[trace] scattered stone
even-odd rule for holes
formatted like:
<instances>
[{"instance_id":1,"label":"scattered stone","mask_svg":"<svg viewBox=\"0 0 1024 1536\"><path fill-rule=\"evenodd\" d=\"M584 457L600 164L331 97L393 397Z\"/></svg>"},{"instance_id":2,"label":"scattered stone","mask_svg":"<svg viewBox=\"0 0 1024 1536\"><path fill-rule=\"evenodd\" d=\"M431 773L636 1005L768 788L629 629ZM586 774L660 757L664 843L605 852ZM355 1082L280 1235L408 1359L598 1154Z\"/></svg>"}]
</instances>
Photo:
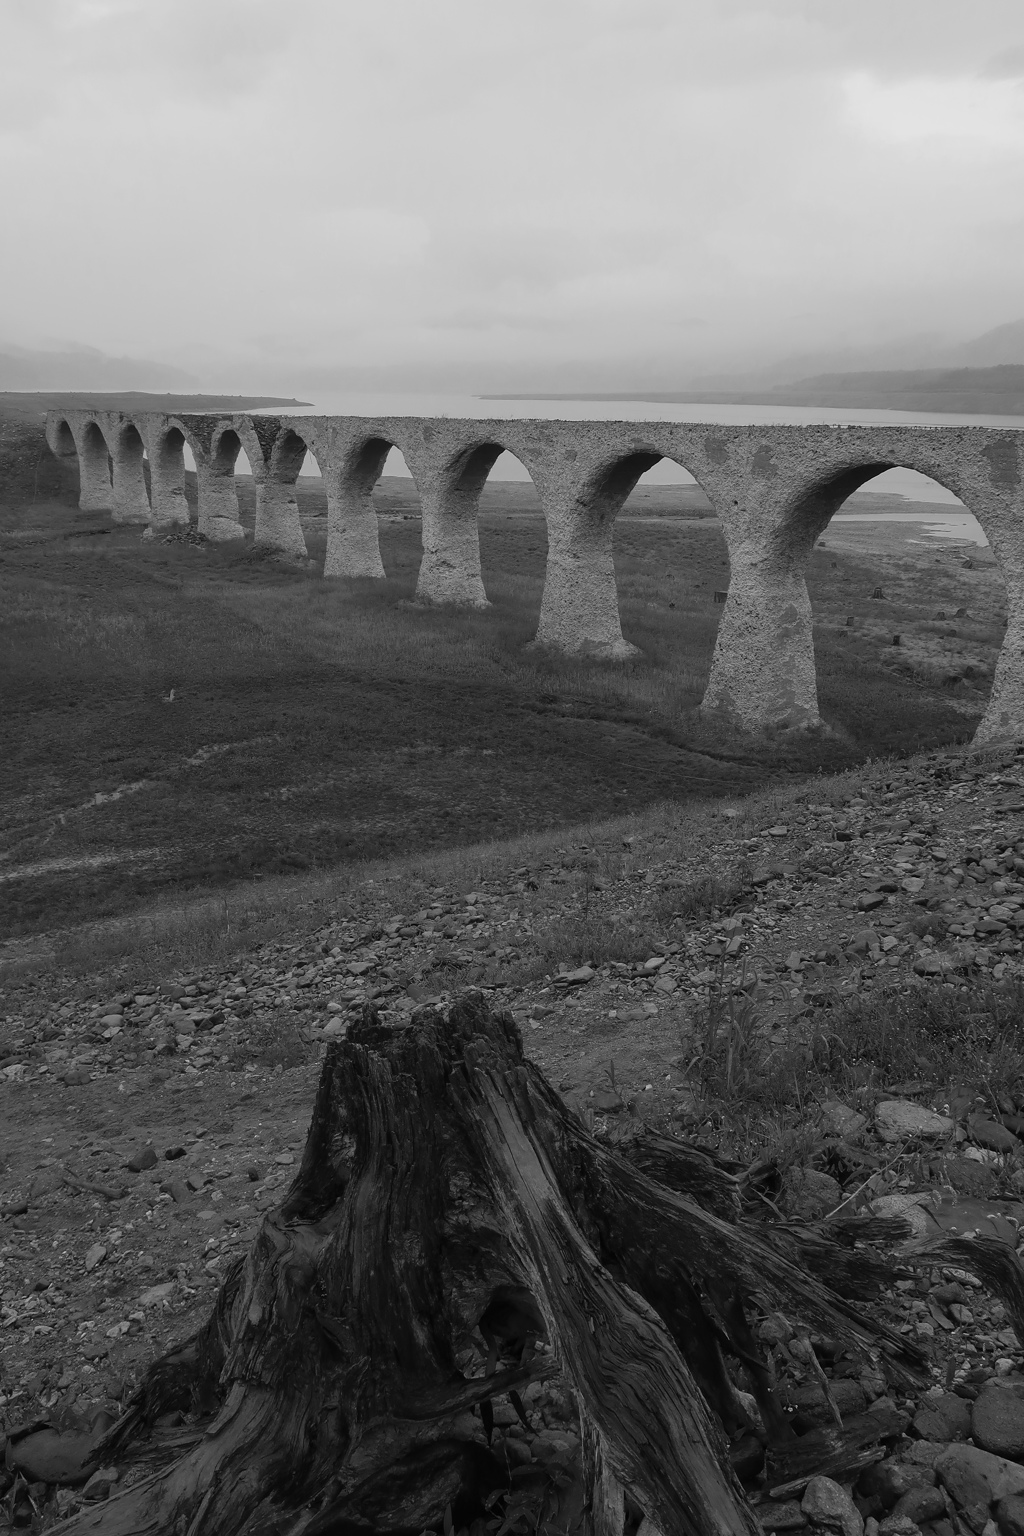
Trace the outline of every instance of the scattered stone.
<instances>
[{"instance_id":1,"label":"scattered stone","mask_svg":"<svg viewBox=\"0 0 1024 1536\"><path fill-rule=\"evenodd\" d=\"M801 1501L802 1512L813 1525L839 1532L841 1536L863 1536L864 1522L851 1497L838 1483L827 1477L818 1476L811 1479Z\"/></svg>"},{"instance_id":2,"label":"scattered stone","mask_svg":"<svg viewBox=\"0 0 1024 1536\"><path fill-rule=\"evenodd\" d=\"M613 1090L599 1089L592 1096L590 1103L595 1110L600 1113L618 1113L625 1108L624 1102L618 1093Z\"/></svg>"},{"instance_id":3,"label":"scattered stone","mask_svg":"<svg viewBox=\"0 0 1024 1536\"><path fill-rule=\"evenodd\" d=\"M1002 1536L1024 1536L1024 1495L1017 1494L1000 1499L995 1504L993 1513Z\"/></svg>"},{"instance_id":4,"label":"scattered stone","mask_svg":"<svg viewBox=\"0 0 1024 1536\"><path fill-rule=\"evenodd\" d=\"M917 1467L933 1470L940 1455L944 1453L947 1447L943 1442L923 1441L912 1442L904 1448L901 1454L905 1463Z\"/></svg>"},{"instance_id":5,"label":"scattered stone","mask_svg":"<svg viewBox=\"0 0 1024 1536\"><path fill-rule=\"evenodd\" d=\"M983 1115L976 1114L969 1117L967 1127L973 1139L981 1146L1002 1153L1012 1152L1020 1149L1021 1143L1016 1135L1005 1126Z\"/></svg>"},{"instance_id":6,"label":"scattered stone","mask_svg":"<svg viewBox=\"0 0 1024 1536\"><path fill-rule=\"evenodd\" d=\"M945 1517L945 1501L941 1490L937 1487L924 1486L910 1490L899 1499L893 1511L894 1516L908 1519L916 1526L920 1526L926 1522Z\"/></svg>"},{"instance_id":7,"label":"scattered stone","mask_svg":"<svg viewBox=\"0 0 1024 1536\"><path fill-rule=\"evenodd\" d=\"M799 1502L795 1500L780 1501L776 1503L770 1500L757 1508L756 1513L763 1529L767 1531L785 1532L805 1528L808 1523L807 1517L804 1513Z\"/></svg>"},{"instance_id":8,"label":"scattered stone","mask_svg":"<svg viewBox=\"0 0 1024 1536\"><path fill-rule=\"evenodd\" d=\"M963 1441L971 1435L971 1404L954 1393L939 1393L926 1396L912 1422L914 1432L923 1440Z\"/></svg>"},{"instance_id":9,"label":"scattered stone","mask_svg":"<svg viewBox=\"0 0 1024 1536\"><path fill-rule=\"evenodd\" d=\"M799 1220L811 1222L819 1220L826 1216L842 1202L842 1189L838 1182L831 1176L811 1168L797 1167L791 1168L786 1175L780 1204L784 1214Z\"/></svg>"},{"instance_id":10,"label":"scattered stone","mask_svg":"<svg viewBox=\"0 0 1024 1536\"><path fill-rule=\"evenodd\" d=\"M951 1135L955 1129L954 1120L907 1100L892 1100L879 1103L875 1113L875 1128L881 1139L890 1144L911 1139L937 1140Z\"/></svg>"},{"instance_id":11,"label":"scattered stone","mask_svg":"<svg viewBox=\"0 0 1024 1536\"><path fill-rule=\"evenodd\" d=\"M878 1523L879 1536L921 1536L918 1526L908 1516L894 1512Z\"/></svg>"},{"instance_id":12,"label":"scattered stone","mask_svg":"<svg viewBox=\"0 0 1024 1536\"><path fill-rule=\"evenodd\" d=\"M856 1139L868 1124L867 1117L838 1100L823 1101L820 1107L822 1132L826 1135L837 1136L848 1142Z\"/></svg>"},{"instance_id":13,"label":"scattered stone","mask_svg":"<svg viewBox=\"0 0 1024 1536\"><path fill-rule=\"evenodd\" d=\"M976 1444L986 1451L996 1455L1017 1460L1024 1456L1024 1382L1011 1383L1000 1382L985 1387L973 1405L971 1416L971 1434Z\"/></svg>"},{"instance_id":14,"label":"scattered stone","mask_svg":"<svg viewBox=\"0 0 1024 1536\"><path fill-rule=\"evenodd\" d=\"M139 1301L141 1307L162 1307L169 1301L174 1289L174 1282L170 1281L151 1287L144 1291Z\"/></svg>"},{"instance_id":15,"label":"scattered stone","mask_svg":"<svg viewBox=\"0 0 1024 1536\"><path fill-rule=\"evenodd\" d=\"M141 1152L134 1154L127 1164L129 1171L139 1173L149 1169L156 1165L158 1159L156 1150L152 1145L148 1145Z\"/></svg>"},{"instance_id":16,"label":"scattered stone","mask_svg":"<svg viewBox=\"0 0 1024 1536\"><path fill-rule=\"evenodd\" d=\"M86 1464L96 1440L95 1435L80 1433L61 1433L53 1428L45 1428L8 1444L7 1454L8 1464L20 1472L27 1482L38 1482L50 1485L75 1486L86 1482L89 1475Z\"/></svg>"},{"instance_id":17,"label":"scattered stone","mask_svg":"<svg viewBox=\"0 0 1024 1536\"><path fill-rule=\"evenodd\" d=\"M48 1194L53 1193L61 1188L63 1183L63 1173L59 1166L54 1165L50 1167L39 1170L33 1177L28 1191L30 1200L34 1202Z\"/></svg>"},{"instance_id":18,"label":"scattered stone","mask_svg":"<svg viewBox=\"0 0 1024 1536\"><path fill-rule=\"evenodd\" d=\"M858 1492L866 1498L877 1498L885 1510L890 1510L910 1491L924 1487L934 1487L936 1480L934 1472L924 1468L899 1462L891 1458L874 1464L861 1473L857 1484Z\"/></svg>"},{"instance_id":19,"label":"scattered stone","mask_svg":"<svg viewBox=\"0 0 1024 1536\"><path fill-rule=\"evenodd\" d=\"M947 1447L935 1462L935 1470L940 1481L961 1508L966 1510L980 1505L986 1507L1009 1496L1024 1494L1024 1467L974 1446L957 1444Z\"/></svg>"},{"instance_id":20,"label":"scattered stone","mask_svg":"<svg viewBox=\"0 0 1024 1536\"><path fill-rule=\"evenodd\" d=\"M105 1260L108 1251L105 1245L96 1243L89 1248L86 1254L84 1263L86 1272L90 1272Z\"/></svg>"},{"instance_id":21,"label":"scattered stone","mask_svg":"<svg viewBox=\"0 0 1024 1536\"><path fill-rule=\"evenodd\" d=\"M82 1490L82 1498L89 1502L98 1502L108 1498L112 1487L117 1481L117 1468L104 1468L98 1470L91 1475Z\"/></svg>"},{"instance_id":22,"label":"scattered stone","mask_svg":"<svg viewBox=\"0 0 1024 1536\"><path fill-rule=\"evenodd\" d=\"M594 979L596 972L589 966L585 965L574 970L562 973L555 977L555 984L561 987L575 987L584 985Z\"/></svg>"}]
</instances>

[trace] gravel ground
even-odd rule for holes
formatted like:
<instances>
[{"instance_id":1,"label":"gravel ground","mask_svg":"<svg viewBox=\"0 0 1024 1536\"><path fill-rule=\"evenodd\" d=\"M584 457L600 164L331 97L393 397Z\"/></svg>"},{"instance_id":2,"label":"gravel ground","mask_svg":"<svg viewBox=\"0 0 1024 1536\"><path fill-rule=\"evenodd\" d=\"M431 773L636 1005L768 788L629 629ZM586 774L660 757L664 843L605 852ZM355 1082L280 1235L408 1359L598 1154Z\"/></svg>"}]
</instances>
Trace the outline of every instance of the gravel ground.
<instances>
[{"instance_id":1,"label":"gravel ground","mask_svg":"<svg viewBox=\"0 0 1024 1536\"><path fill-rule=\"evenodd\" d=\"M674 915L693 889L693 847L659 831L617 832L465 889L438 883L416 912L401 911L385 886L366 887L358 911L293 944L275 944L237 959L231 972L155 978L151 989L125 992L108 976L64 992L50 979L9 990L0 1030L0 1114L3 1130L0 1194L0 1408L8 1432L39 1418L69 1430L114 1414L148 1360L201 1323L225 1269L281 1197L300 1157L323 1046L367 1000L394 1021L471 984L517 1016L530 1054L579 1110L593 1109L599 1133L633 1117L691 1132L705 1123L686 1067L696 1012L723 975L758 985L763 1028L779 1038L805 1027L829 999L887 989L966 989L985 979L1009 988L1020 976L1024 915L1024 761L1013 754L984 763L942 754L866 769L856 782L825 780L708 811L700 829L702 874L729 894L703 911ZM833 1492L814 1488L787 1519L856 1535L866 1519L884 1518L883 1536L901 1536L893 1517L950 1536L968 1527L982 1536L989 1517L1012 1536L993 1494L978 1525L979 1483L943 1457L949 1444L1010 1454L1024 1488L1024 1354L1001 1306L961 1273L905 1270L885 1303L933 1355L933 1400L897 1403L909 1434L889 1438L889 1461L916 1468L918 1503L875 1491L866 1472L838 1514L818 1505ZM805 1220L823 1215L859 1184L861 1199L911 1205L917 1229L978 1230L1015 1242L1024 1179L1023 1118L1009 1088L998 1104L952 1103L948 1085L874 1084L854 1102L817 1107L817 1164L791 1175L785 1197ZM496 1404L498 1433L521 1463L573 1458L572 1405L537 1389L529 1431L512 1408ZM542 961L552 930L570 920L615 932L634 925L642 958ZM853 1415L887 1402L887 1390L864 1363L829 1359L826 1340L820 1354ZM817 1380L781 1336L771 1347L807 1424L830 1411ZM938 1394L967 1406L985 1402L1002 1427L938 1434ZM860 1148L862 1167L836 1178L820 1171L822 1144ZM928 1158L959 1170L952 1184L922 1176ZM79 1495L61 1491L62 1511Z\"/></svg>"}]
</instances>

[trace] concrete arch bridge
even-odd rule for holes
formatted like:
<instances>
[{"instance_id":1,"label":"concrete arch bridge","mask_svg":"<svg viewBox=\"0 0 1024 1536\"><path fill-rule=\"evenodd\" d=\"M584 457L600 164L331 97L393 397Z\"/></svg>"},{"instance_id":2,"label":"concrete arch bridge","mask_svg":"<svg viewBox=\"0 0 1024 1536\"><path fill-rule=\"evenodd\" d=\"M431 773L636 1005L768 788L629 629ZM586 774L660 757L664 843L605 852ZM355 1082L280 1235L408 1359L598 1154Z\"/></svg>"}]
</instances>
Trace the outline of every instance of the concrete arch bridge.
<instances>
[{"instance_id":1,"label":"concrete arch bridge","mask_svg":"<svg viewBox=\"0 0 1024 1536\"><path fill-rule=\"evenodd\" d=\"M771 726L810 727L820 724L806 564L816 541L842 502L869 479L894 466L914 469L949 488L979 519L1008 590L1008 622L989 705L976 733L975 745L1024 739L1024 431L958 426L721 425L708 423L128 413L84 411L48 413L46 437L55 455L78 458L82 508L162 531L190 520L184 489L184 448L190 447L197 469L200 531L215 540L243 538L234 479L235 461L244 449L257 487L256 544L296 554L307 553L293 487L308 450L321 470L329 507L325 576L384 577L372 492L391 447L401 450L421 498L423 553L416 594L422 602L480 607L487 604L481 573L476 504L495 459L506 449L520 460L535 483L547 525L549 557L536 642L572 654L622 658L631 652L620 627L612 544L615 517L641 475L665 457L692 473L722 523L732 574L702 711L755 731ZM150 462L149 494L142 466Z\"/></svg>"}]
</instances>

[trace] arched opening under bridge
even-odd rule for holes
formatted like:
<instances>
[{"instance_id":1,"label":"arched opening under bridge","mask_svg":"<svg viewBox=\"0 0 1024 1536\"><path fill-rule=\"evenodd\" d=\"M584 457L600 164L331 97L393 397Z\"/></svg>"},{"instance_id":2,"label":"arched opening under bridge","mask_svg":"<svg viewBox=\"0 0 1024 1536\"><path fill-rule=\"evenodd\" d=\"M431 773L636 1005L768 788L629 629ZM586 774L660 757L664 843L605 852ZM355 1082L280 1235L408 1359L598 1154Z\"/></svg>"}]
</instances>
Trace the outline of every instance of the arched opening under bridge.
<instances>
[{"instance_id":1,"label":"arched opening under bridge","mask_svg":"<svg viewBox=\"0 0 1024 1536\"><path fill-rule=\"evenodd\" d=\"M233 517L236 511L241 526L251 534L254 528L256 515L256 487L251 464L237 432L228 426L214 439L210 457L210 477L214 490L214 499L225 504L227 516Z\"/></svg>"},{"instance_id":2,"label":"arched opening under bridge","mask_svg":"<svg viewBox=\"0 0 1024 1536\"><path fill-rule=\"evenodd\" d=\"M410 598L416 586L422 552L420 495L400 449L385 437L373 435L355 444L333 471L328 493L328 541L324 576L380 581L384 576L398 584L388 595Z\"/></svg>"},{"instance_id":3,"label":"arched opening under bridge","mask_svg":"<svg viewBox=\"0 0 1024 1536\"><path fill-rule=\"evenodd\" d=\"M52 437L53 450L59 457L69 459L73 458L77 459L77 449L73 433L67 421L61 420L53 426Z\"/></svg>"},{"instance_id":4,"label":"arched opening under bridge","mask_svg":"<svg viewBox=\"0 0 1024 1536\"><path fill-rule=\"evenodd\" d=\"M171 425L156 438L150 457L150 483L151 525L153 529L189 524L197 499L190 505L185 483L185 458L186 438L179 427Z\"/></svg>"},{"instance_id":5,"label":"arched opening under bridge","mask_svg":"<svg viewBox=\"0 0 1024 1536\"><path fill-rule=\"evenodd\" d=\"M806 579L812 614L818 706L823 721L868 753L903 752L970 739L988 704L1007 619L1007 586L981 526L970 509L947 487L913 470L896 465L861 478L818 537L807 564Z\"/></svg>"},{"instance_id":6,"label":"arched opening under bridge","mask_svg":"<svg viewBox=\"0 0 1024 1536\"><path fill-rule=\"evenodd\" d=\"M292 427L284 427L272 443L265 471L257 486L257 506L254 537L256 545L303 558L308 553L299 498L298 478L312 451L305 438Z\"/></svg>"},{"instance_id":7,"label":"arched opening under bridge","mask_svg":"<svg viewBox=\"0 0 1024 1536\"><path fill-rule=\"evenodd\" d=\"M80 491L79 505L82 511L98 511L109 512L113 511L112 462L105 436L96 422L88 422L81 431L79 443Z\"/></svg>"},{"instance_id":8,"label":"arched opening under bridge","mask_svg":"<svg viewBox=\"0 0 1024 1536\"><path fill-rule=\"evenodd\" d=\"M682 690L679 702L700 703L731 576L728 549L715 509L691 472L674 459L662 458L639 476L616 516L613 543L618 599L624 637L651 659L675 672Z\"/></svg>"},{"instance_id":9,"label":"arched opening under bridge","mask_svg":"<svg viewBox=\"0 0 1024 1536\"><path fill-rule=\"evenodd\" d=\"M146 524L150 521L151 509L144 441L133 423L126 423L118 435L113 458L113 517L115 522L130 524Z\"/></svg>"},{"instance_id":10,"label":"arched opening under bridge","mask_svg":"<svg viewBox=\"0 0 1024 1536\"><path fill-rule=\"evenodd\" d=\"M627 661L626 668L599 669L606 691L629 695L671 718L697 707L703 695L729 580L729 564L724 538L707 500L684 464L666 458L653 447L612 459L589 477L572 509L548 529L551 546L538 641L554 650L591 659Z\"/></svg>"},{"instance_id":11,"label":"arched opening under bridge","mask_svg":"<svg viewBox=\"0 0 1024 1536\"><path fill-rule=\"evenodd\" d=\"M470 498L475 499L481 575L487 600L498 608L511 644L524 644L536 634L547 564L547 529L540 497L527 466L514 454L497 443L477 446L467 458L456 485L467 487ZM480 473L486 469L486 476L480 484Z\"/></svg>"}]
</instances>

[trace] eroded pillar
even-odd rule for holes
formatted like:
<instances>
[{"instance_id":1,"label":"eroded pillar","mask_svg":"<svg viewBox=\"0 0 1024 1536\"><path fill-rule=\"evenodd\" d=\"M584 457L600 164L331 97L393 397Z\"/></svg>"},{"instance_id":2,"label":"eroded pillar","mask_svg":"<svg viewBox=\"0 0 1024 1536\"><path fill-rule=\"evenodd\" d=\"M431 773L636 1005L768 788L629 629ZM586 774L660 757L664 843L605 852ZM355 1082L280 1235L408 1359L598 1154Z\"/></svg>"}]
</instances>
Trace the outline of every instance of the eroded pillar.
<instances>
[{"instance_id":1,"label":"eroded pillar","mask_svg":"<svg viewBox=\"0 0 1024 1536\"><path fill-rule=\"evenodd\" d=\"M972 742L975 748L1024 743L1024 496L1019 506L997 518L986 516L984 508L971 507L980 517L1005 585L1007 606L1007 624L1002 645L998 656L990 699Z\"/></svg>"},{"instance_id":2,"label":"eroded pillar","mask_svg":"<svg viewBox=\"0 0 1024 1536\"><path fill-rule=\"evenodd\" d=\"M226 470L215 463L201 462L197 455L198 531L211 541L222 542L244 538L244 530L241 523L233 465Z\"/></svg>"},{"instance_id":3,"label":"eroded pillar","mask_svg":"<svg viewBox=\"0 0 1024 1536\"><path fill-rule=\"evenodd\" d=\"M190 516L184 486L184 436L179 430L173 429L157 440L150 450L150 469L151 529L155 531L189 524Z\"/></svg>"},{"instance_id":4,"label":"eroded pillar","mask_svg":"<svg viewBox=\"0 0 1024 1536\"><path fill-rule=\"evenodd\" d=\"M325 469L324 478L327 501L328 532L324 576L383 579L386 575L380 552L378 517L371 495L390 448L389 444L372 444L354 464L339 471Z\"/></svg>"},{"instance_id":5,"label":"eroded pillar","mask_svg":"<svg viewBox=\"0 0 1024 1536\"><path fill-rule=\"evenodd\" d=\"M462 485L425 479L420 485L422 524L422 558L414 599L423 603L483 609L489 606L482 578L477 508L480 485Z\"/></svg>"},{"instance_id":6,"label":"eroded pillar","mask_svg":"<svg viewBox=\"0 0 1024 1536\"><path fill-rule=\"evenodd\" d=\"M256 479L256 516L254 542L259 546L298 556L306 556L307 550L301 526L298 504L294 492L294 482L284 482L269 475Z\"/></svg>"},{"instance_id":7,"label":"eroded pillar","mask_svg":"<svg viewBox=\"0 0 1024 1536\"><path fill-rule=\"evenodd\" d=\"M701 712L753 732L774 728L814 727L821 723L818 707L811 606L803 570L809 550L801 543L794 548L769 535L758 539L749 539L730 550L731 577Z\"/></svg>"},{"instance_id":8,"label":"eroded pillar","mask_svg":"<svg viewBox=\"0 0 1024 1536\"><path fill-rule=\"evenodd\" d=\"M151 511L144 470L144 446L139 433L130 426L121 435L116 444L113 459L113 521L122 524L149 524Z\"/></svg>"},{"instance_id":9,"label":"eroded pillar","mask_svg":"<svg viewBox=\"0 0 1024 1536\"><path fill-rule=\"evenodd\" d=\"M535 643L571 655L621 660L641 653L638 648L625 640L621 628L613 555L614 511L589 509L577 503L567 512L547 512L548 553L545 583Z\"/></svg>"},{"instance_id":10,"label":"eroded pillar","mask_svg":"<svg viewBox=\"0 0 1024 1536\"><path fill-rule=\"evenodd\" d=\"M97 512L112 512L114 504L109 464L109 454L106 442L98 427L91 425L85 429L78 442L80 485L79 508L84 511Z\"/></svg>"}]
</instances>

